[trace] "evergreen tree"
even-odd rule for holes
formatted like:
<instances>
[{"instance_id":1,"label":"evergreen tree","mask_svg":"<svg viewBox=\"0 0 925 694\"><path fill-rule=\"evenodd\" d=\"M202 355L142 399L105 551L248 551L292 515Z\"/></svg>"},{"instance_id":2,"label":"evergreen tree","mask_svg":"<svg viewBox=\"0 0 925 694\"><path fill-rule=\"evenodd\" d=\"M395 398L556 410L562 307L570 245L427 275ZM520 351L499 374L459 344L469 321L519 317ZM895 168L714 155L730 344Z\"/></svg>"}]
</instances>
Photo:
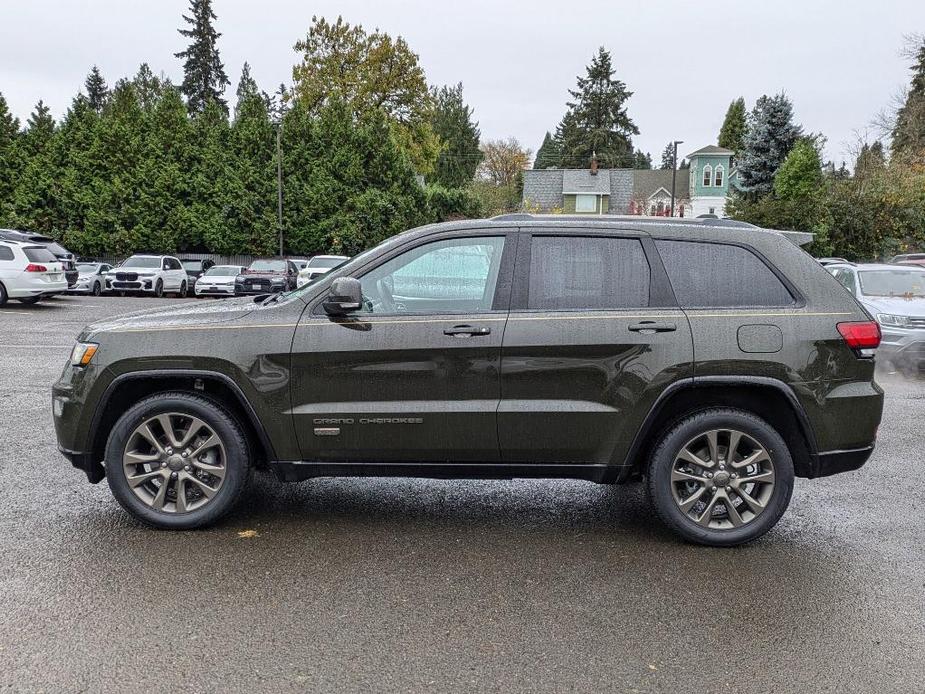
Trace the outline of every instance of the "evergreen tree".
<instances>
[{"instance_id":1,"label":"evergreen tree","mask_svg":"<svg viewBox=\"0 0 925 694\"><path fill-rule=\"evenodd\" d=\"M746 107L744 98L740 97L729 104L718 138L718 145L735 152L735 157L739 156L742 151L747 128L746 123Z\"/></svg>"},{"instance_id":2,"label":"evergreen tree","mask_svg":"<svg viewBox=\"0 0 925 694\"><path fill-rule=\"evenodd\" d=\"M181 88L182 93L186 96L190 113L199 113L204 111L209 101L215 101L221 108L226 106L221 96L229 82L219 55L217 41L221 34L216 31L213 25L216 16L212 9L212 0L190 0L190 12L192 16L183 15L184 21L192 27L178 30L181 35L192 41L186 51L175 53L175 57L184 59L184 78Z\"/></svg>"},{"instance_id":3,"label":"evergreen tree","mask_svg":"<svg viewBox=\"0 0 925 694\"><path fill-rule=\"evenodd\" d=\"M690 166L690 162L683 158L682 159L679 164L678 169L681 170L689 170Z\"/></svg>"},{"instance_id":4,"label":"evergreen tree","mask_svg":"<svg viewBox=\"0 0 925 694\"><path fill-rule=\"evenodd\" d=\"M901 155L906 154L913 155L925 153L925 37L920 45L915 51L915 61L912 68L912 79L904 103L898 112L892 135L892 153Z\"/></svg>"},{"instance_id":5,"label":"evergreen tree","mask_svg":"<svg viewBox=\"0 0 925 694\"><path fill-rule=\"evenodd\" d=\"M542 144L537 151L536 157L533 166L534 169L544 169L556 167L560 166L561 156L561 150L559 142L555 139L551 133L547 131Z\"/></svg>"},{"instance_id":6,"label":"evergreen tree","mask_svg":"<svg viewBox=\"0 0 925 694\"><path fill-rule=\"evenodd\" d=\"M90 107L98 113L101 113L107 102L110 96L110 91L102 74L98 67L94 65L87 77L85 83L85 87Z\"/></svg>"},{"instance_id":7,"label":"evergreen tree","mask_svg":"<svg viewBox=\"0 0 925 694\"><path fill-rule=\"evenodd\" d=\"M780 167L774 179L774 192L778 199L786 201L803 201L811 199L818 192L822 182L822 166L820 156L814 142L808 138L801 138L795 144Z\"/></svg>"},{"instance_id":8,"label":"evergreen tree","mask_svg":"<svg viewBox=\"0 0 925 694\"><path fill-rule=\"evenodd\" d=\"M855 175L861 178L866 178L882 171L886 165L886 159L883 145L881 141L877 140L873 144L869 145L865 143L862 147L856 159L854 167Z\"/></svg>"},{"instance_id":9,"label":"evergreen tree","mask_svg":"<svg viewBox=\"0 0 925 694\"><path fill-rule=\"evenodd\" d=\"M659 168L662 170L671 170L676 166L675 157L674 142L668 143L663 151L661 158L661 163Z\"/></svg>"},{"instance_id":10,"label":"evergreen tree","mask_svg":"<svg viewBox=\"0 0 925 694\"><path fill-rule=\"evenodd\" d=\"M249 100L253 95L260 95L260 91L258 85L252 76L249 62L244 62L241 75L239 79L236 94L235 118L237 118L239 110L245 101Z\"/></svg>"},{"instance_id":11,"label":"evergreen tree","mask_svg":"<svg viewBox=\"0 0 925 694\"><path fill-rule=\"evenodd\" d=\"M643 151L637 149L634 155L632 168L639 170L650 170L653 168L651 154L642 152Z\"/></svg>"},{"instance_id":12,"label":"evergreen tree","mask_svg":"<svg viewBox=\"0 0 925 694\"><path fill-rule=\"evenodd\" d=\"M592 152L596 153L601 167L614 168L636 165L637 160L633 149L631 136L640 132L627 113L625 103L632 95L623 82L615 78L610 53L601 47L588 66L585 77L577 78L577 89L568 91L573 100L567 103L568 111L556 133L561 136L563 166L588 167Z\"/></svg>"},{"instance_id":13,"label":"evergreen tree","mask_svg":"<svg viewBox=\"0 0 925 694\"><path fill-rule=\"evenodd\" d=\"M434 89L432 93L435 105L432 127L441 144L440 153L432 179L435 183L447 188L463 187L472 181L481 158L479 124L472 119L473 109L463 102L462 83L452 87L443 86L440 90Z\"/></svg>"},{"instance_id":14,"label":"evergreen tree","mask_svg":"<svg viewBox=\"0 0 925 694\"><path fill-rule=\"evenodd\" d=\"M802 133L802 128L793 122L793 105L784 93L776 95L760 97L749 116L747 132L743 140L743 148L738 164L740 189L753 199L768 194L773 188L774 177L783 162Z\"/></svg>"},{"instance_id":15,"label":"evergreen tree","mask_svg":"<svg viewBox=\"0 0 925 694\"><path fill-rule=\"evenodd\" d=\"M10 223L5 221L11 218L13 202L13 192L18 175L19 161L16 145L20 127L19 120L10 112L5 98L0 93L0 226Z\"/></svg>"},{"instance_id":16,"label":"evergreen tree","mask_svg":"<svg viewBox=\"0 0 925 694\"><path fill-rule=\"evenodd\" d=\"M13 193L12 206L16 225L29 230L49 234L55 229L57 203L54 196L57 173L52 148L56 125L48 107L40 100L36 105L27 122L26 129L18 139L15 154L19 159L19 174Z\"/></svg>"},{"instance_id":17,"label":"evergreen tree","mask_svg":"<svg viewBox=\"0 0 925 694\"><path fill-rule=\"evenodd\" d=\"M138 71L132 81L137 97L142 108L146 110L150 110L154 108L159 100L165 86L163 80L154 75L150 67L147 63L142 63Z\"/></svg>"}]
</instances>

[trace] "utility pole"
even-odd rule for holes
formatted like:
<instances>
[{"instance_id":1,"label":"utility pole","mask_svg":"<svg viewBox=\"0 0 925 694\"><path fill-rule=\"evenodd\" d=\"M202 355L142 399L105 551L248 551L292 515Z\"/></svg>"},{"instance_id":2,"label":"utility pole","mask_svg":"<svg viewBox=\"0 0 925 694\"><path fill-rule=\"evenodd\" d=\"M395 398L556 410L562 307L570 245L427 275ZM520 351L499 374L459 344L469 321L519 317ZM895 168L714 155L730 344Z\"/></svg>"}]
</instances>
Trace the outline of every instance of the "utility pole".
<instances>
[{"instance_id":1,"label":"utility pole","mask_svg":"<svg viewBox=\"0 0 925 694\"><path fill-rule=\"evenodd\" d=\"M671 194L670 217L675 217L676 178L677 170L677 151L678 145L683 143L683 141L674 141L673 145L672 181Z\"/></svg>"},{"instance_id":2,"label":"utility pole","mask_svg":"<svg viewBox=\"0 0 925 694\"><path fill-rule=\"evenodd\" d=\"M277 166L278 202L278 220L279 242L279 255L283 257L284 251L283 224L283 186L282 171L281 138L282 120L277 124L276 133Z\"/></svg>"}]
</instances>

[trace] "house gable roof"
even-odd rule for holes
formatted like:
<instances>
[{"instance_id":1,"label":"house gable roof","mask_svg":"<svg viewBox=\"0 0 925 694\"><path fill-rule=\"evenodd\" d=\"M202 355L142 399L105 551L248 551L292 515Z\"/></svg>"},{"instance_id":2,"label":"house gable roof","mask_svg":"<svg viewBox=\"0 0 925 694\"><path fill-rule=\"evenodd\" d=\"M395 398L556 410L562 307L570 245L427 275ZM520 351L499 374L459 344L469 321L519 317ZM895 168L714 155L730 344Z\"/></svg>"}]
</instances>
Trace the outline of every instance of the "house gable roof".
<instances>
[{"instance_id":1,"label":"house gable roof","mask_svg":"<svg viewBox=\"0 0 925 694\"><path fill-rule=\"evenodd\" d=\"M564 169L563 172L562 194L580 194L584 193L609 195L611 191L610 169L600 169L596 175L592 175L590 169Z\"/></svg>"},{"instance_id":2,"label":"house gable roof","mask_svg":"<svg viewBox=\"0 0 925 694\"><path fill-rule=\"evenodd\" d=\"M731 156L735 154L734 151L721 147L713 145L709 145L687 155L687 159L698 155L718 155Z\"/></svg>"}]
</instances>

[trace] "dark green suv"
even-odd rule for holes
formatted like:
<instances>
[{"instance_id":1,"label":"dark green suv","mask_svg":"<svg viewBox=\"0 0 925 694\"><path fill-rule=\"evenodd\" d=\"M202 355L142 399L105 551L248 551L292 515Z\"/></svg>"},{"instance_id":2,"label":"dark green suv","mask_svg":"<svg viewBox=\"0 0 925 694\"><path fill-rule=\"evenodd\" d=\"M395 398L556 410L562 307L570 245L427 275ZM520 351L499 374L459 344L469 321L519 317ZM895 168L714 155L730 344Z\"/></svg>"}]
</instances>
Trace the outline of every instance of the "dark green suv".
<instances>
[{"instance_id":1,"label":"dark green suv","mask_svg":"<svg viewBox=\"0 0 925 694\"><path fill-rule=\"evenodd\" d=\"M782 234L728 221L512 215L488 220L435 224L396 236L297 291L222 302L186 303L98 322L84 329L52 396L59 448L94 483L106 477L117 500L138 519L162 528L193 528L213 522L233 507L254 468L268 468L290 482L318 476L412 476L446 478L575 478L610 484L645 477L654 507L663 521L690 541L729 546L759 537L775 524L789 503L795 477L812 478L860 468L872 453L884 397L873 376L879 329L862 307L821 266Z\"/></svg>"}]
</instances>

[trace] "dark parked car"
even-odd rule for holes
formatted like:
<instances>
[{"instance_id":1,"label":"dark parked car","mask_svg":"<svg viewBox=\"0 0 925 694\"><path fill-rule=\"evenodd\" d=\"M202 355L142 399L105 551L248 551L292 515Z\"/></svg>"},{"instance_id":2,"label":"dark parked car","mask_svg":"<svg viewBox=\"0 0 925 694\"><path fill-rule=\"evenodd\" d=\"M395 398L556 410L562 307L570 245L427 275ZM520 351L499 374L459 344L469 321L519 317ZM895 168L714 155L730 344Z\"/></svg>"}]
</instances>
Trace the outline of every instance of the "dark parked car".
<instances>
[{"instance_id":1,"label":"dark parked car","mask_svg":"<svg viewBox=\"0 0 925 694\"><path fill-rule=\"evenodd\" d=\"M891 262L895 264L912 265L916 265L921 267L925 267L925 253L913 253L909 254L898 255L893 258Z\"/></svg>"},{"instance_id":2,"label":"dark parked car","mask_svg":"<svg viewBox=\"0 0 925 694\"><path fill-rule=\"evenodd\" d=\"M75 258L73 254L52 238L39 234L7 229L0 229L0 238L13 241L27 242L31 244L44 246L58 259L62 266L69 289L74 287L77 282L79 275L75 262Z\"/></svg>"},{"instance_id":3,"label":"dark parked car","mask_svg":"<svg viewBox=\"0 0 925 694\"><path fill-rule=\"evenodd\" d=\"M185 259L181 258L180 262L187 274L189 279L188 289L192 292L195 286L196 281L208 270L216 264L212 259Z\"/></svg>"},{"instance_id":4,"label":"dark parked car","mask_svg":"<svg viewBox=\"0 0 925 694\"><path fill-rule=\"evenodd\" d=\"M782 234L724 220L511 216L432 225L397 235L299 290L256 301L249 299L170 307L102 321L84 328L52 395L59 449L95 483L107 476L113 495L135 517L154 526L179 529L203 526L223 516L241 496L252 468L270 468L287 482L322 476L392 475L449 478L574 478L609 484L644 476L657 515L683 538L725 547L755 539L773 527L788 506L796 477L813 478L861 468L873 450L884 394L874 379L874 351L880 340L879 326L830 274Z\"/></svg>"},{"instance_id":5,"label":"dark parked car","mask_svg":"<svg viewBox=\"0 0 925 694\"><path fill-rule=\"evenodd\" d=\"M255 259L246 270L235 279L235 294L239 296L251 294L268 294L289 291L297 288L298 268L292 261L284 258Z\"/></svg>"}]
</instances>

